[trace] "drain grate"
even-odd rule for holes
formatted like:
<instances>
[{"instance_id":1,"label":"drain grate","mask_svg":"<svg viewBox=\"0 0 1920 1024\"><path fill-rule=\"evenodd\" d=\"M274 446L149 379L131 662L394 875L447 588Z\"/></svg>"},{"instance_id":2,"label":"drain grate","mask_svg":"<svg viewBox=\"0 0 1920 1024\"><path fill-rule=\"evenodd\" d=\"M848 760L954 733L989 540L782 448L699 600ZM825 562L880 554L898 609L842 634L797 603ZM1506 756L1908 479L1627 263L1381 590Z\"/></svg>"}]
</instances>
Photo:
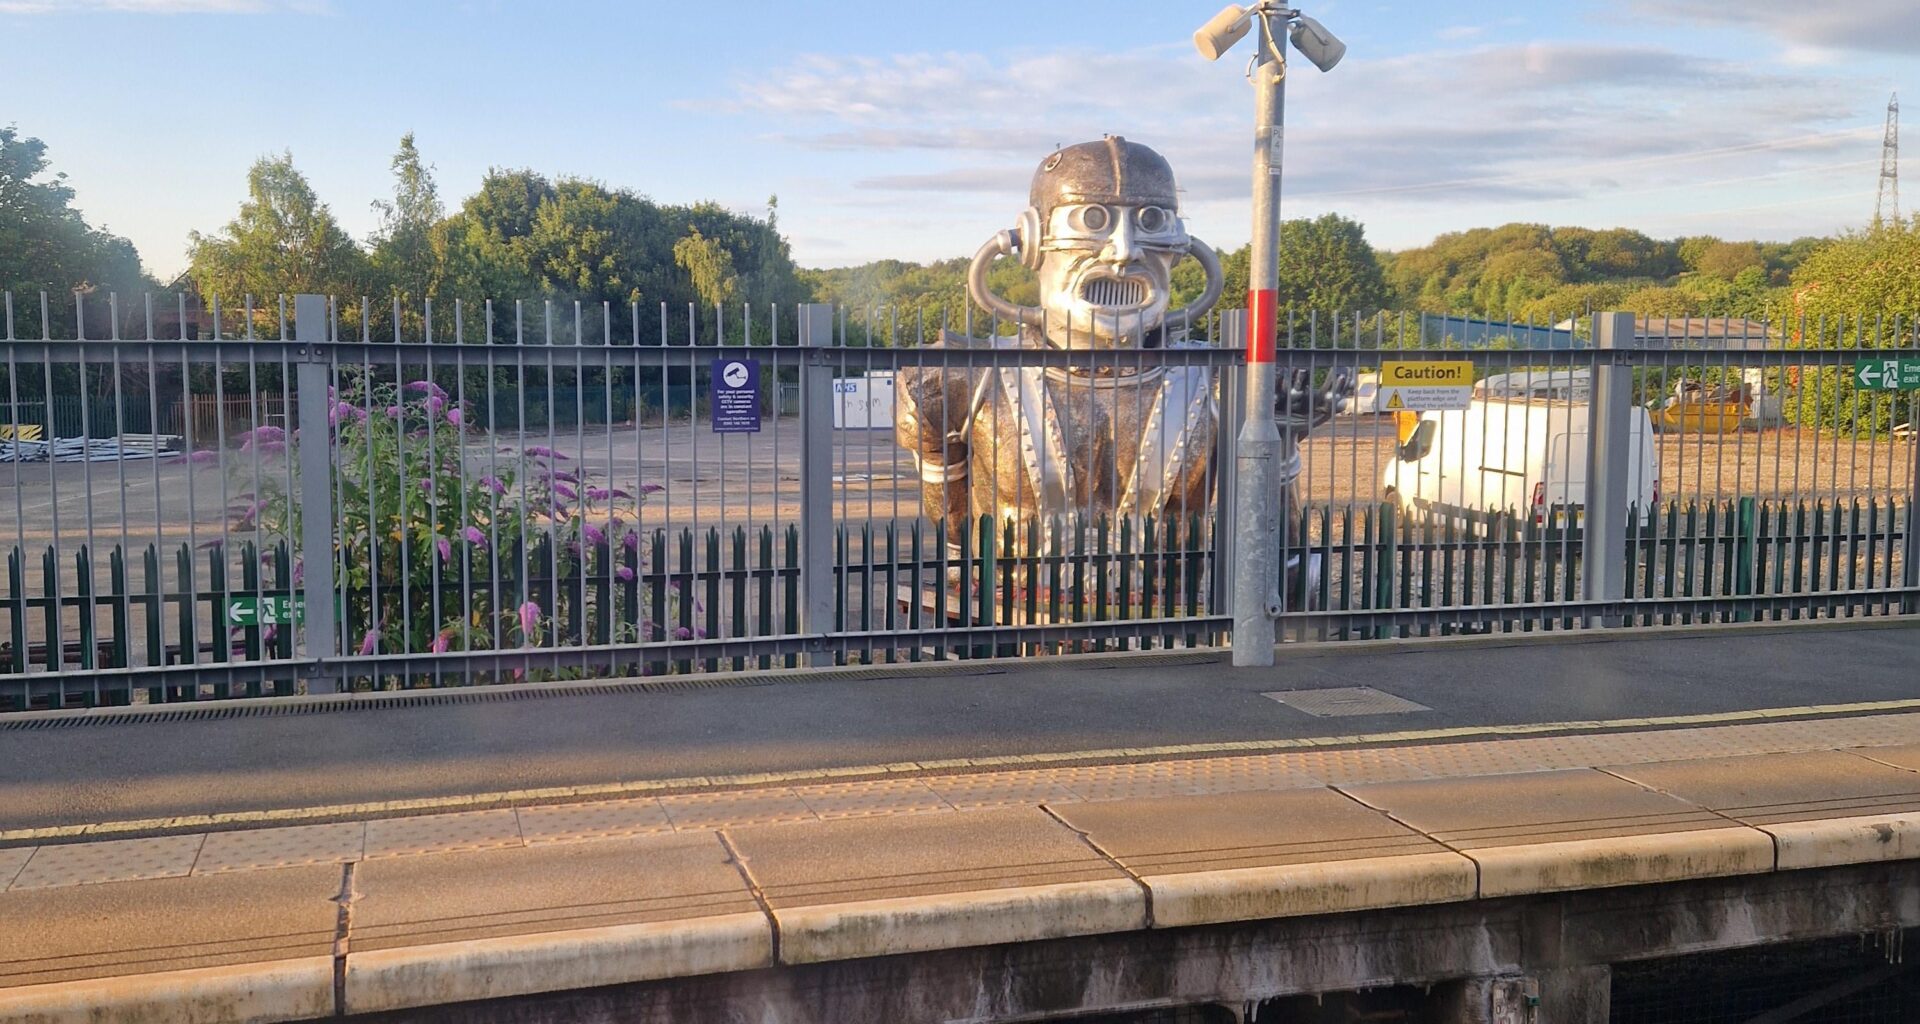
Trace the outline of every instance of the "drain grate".
<instances>
[{"instance_id":1,"label":"drain grate","mask_svg":"<svg viewBox=\"0 0 1920 1024\"><path fill-rule=\"evenodd\" d=\"M1433 710L1428 706L1365 686L1304 690L1266 692L1261 694L1279 703L1318 717L1331 717L1394 714Z\"/></svg>"}]
</instances>

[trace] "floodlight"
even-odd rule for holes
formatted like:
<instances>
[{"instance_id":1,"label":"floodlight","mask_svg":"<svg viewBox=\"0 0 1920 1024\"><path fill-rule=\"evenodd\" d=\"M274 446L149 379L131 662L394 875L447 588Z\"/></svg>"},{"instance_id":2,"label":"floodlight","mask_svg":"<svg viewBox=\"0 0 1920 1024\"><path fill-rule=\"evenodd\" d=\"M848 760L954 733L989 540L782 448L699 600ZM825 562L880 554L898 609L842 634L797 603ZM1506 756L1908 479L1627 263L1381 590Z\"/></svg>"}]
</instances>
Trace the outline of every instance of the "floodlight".
<instances>
[{"instance_id":1,"label":"floodlight","mask_svg":"<svg viewBox=\"0 0 1920 1024\"><path fill-rule=\"evenodd\" d=\"M1200 54L1208 60L1216 60L1249 32L1252 27L1252 15L1259 5L1255 4L1244 8L1236 4L1229 4L1193 34L1193 41Z\"/></svg>"},{"instance_id":2,"label":"floodlight","mask_svg":"<svg viewBox=\"0 0 1920 1024\"><path fill-rule=\"evenodd\" d=\"M1329 71L1339 63L1346 51L1347 46L1313 18L1298 13L1289 30L1289 35L1294 47L1323 72Z\"/></svg>"}]
</instances>

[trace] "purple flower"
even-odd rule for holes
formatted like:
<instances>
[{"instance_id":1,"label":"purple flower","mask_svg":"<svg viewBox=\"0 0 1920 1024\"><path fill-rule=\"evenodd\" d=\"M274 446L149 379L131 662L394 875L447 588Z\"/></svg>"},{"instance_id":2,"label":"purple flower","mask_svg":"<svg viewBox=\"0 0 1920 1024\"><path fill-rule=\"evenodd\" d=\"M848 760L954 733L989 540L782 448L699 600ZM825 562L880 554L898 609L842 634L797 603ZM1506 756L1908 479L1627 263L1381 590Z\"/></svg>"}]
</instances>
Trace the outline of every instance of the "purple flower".
<instances>
[{"instance_id":1,"label":"purple flower","mask_svg":"<svg viewBox=\"0 0 1920 1024\"><path fill-rule=\"evenodd\" d=\"M505 485L498 479L490 475L480 477L479 483L482 487L491 491L497 495L504 495L506 491Z\"/></svg>"},{"instance_id":2,"label":"purple flower","mask_svg":"<svg viewBox=\"0 0 1920 1024\"><path fill-rule=\"evenodd\" d=\"M358 650L360 656L368 656L374 654L378 640L378 630L368 630L364 635Z\"/></svg>"},{"instance_id":3,"label":"purple flower","mask_svg":"<svg viewBox=\"0 0 1920 1024\"><path fill-rule=\"evenodd\" d=\"M400 419L403 414L403 410L400 405L396 404L387 406L385 411L388 418L396 420Z\"/></svg>"},{"instance_id":4,"label":"purple flower","mask_svg":"<svg viewBox=\"0 0 1920 1024\"><path fill-rule=\"evenodd\" d=\"M428 397L425 404L429 416L435 415L439 414L446 405L446 400L442 397L438 395L433 395Z\"/></svg>"},{"instance_id":5,"label":"purple flower","mask_svg":"<svg viewBox=\"0 0 1920 1024\"><path fill-rule=\"evenodd\" d=\"M463 415L461 410L458 406L447 409L447 420L450 425L457 428L461 427L463 422Z\"/></svg>"},{"instance_id":6,"label":"purple flower","mask_svg":"<svg viewBox=\"0 0 1920 1024\"><path fill-rule=\"evenodd\" d=\"M543 446L530 446L524 449L524 454L538 458L548 458L565 461L570 457L549 447Z\"/></svg>"},{"instance_id":7,"label":"purple flower","mask_svg":"<svg viewBox=\"0 0 1920 1024\"><path fill-rule=\"evenodd\" d=\"M591 500L605 500L612 496L613 492L610 489L602 487L593 487L586 490L587 497Z\"/></svg>"},{"instance_id":8,"label":"purple flower","mask_svg":"<svg viewBox=\"0 0 1920 1024\"><path fill-rule=\"evenodd\" d=\"M287 437L286 432L282 427L267 425L262 425L242 434L243 445L257 442L272 441L283 441Z\"/></svg>"},{"instance_id":9,"label":"purple flower","mask_svg":"<svg viewBox=\"0 0 1920 1024\"><path fill-rule=\"evenodd\" d=\"M663 485L655 483L646 483L641 485L640 492L643 495L648 495L665 490Z\"/></svg>"},{"instance_id":10,"label":"purple flower","mask_svg":"<svg viewBox=\"0 0 1920 1024\"><path fill-rule=\"evenodd\" d=\"M452 629L442 631L435 636L431 646L432 653L445 653L449 649L452 636Z\"/></svg>"},{"instance_id":11,"label":"purple flower","mask_svg":"<svg viewBox=\"0 0 1920 1024\"><path fill-rule=\"evenodd\" d=\"M434 489L434 483L433 478L430 477L421 479L418 483L419 489L424 493L431 494Z\"/></svg>"},{"instance_id":12,"label":"purple flower","mask_svg":"<svg viewBox=\"0 0 1920 1024\"><path fill-rule=\"evenodd\" d=\"M470 526L465 528L464 532L464 536L468 543L472 545L484 547L487 540L486 535L476 527Z\"/></svg>"},{"instance_id":13,"label":"purple flower","mask_svg":"<svg viewBox=\"0 0 1920 1024\"><path fill-rule=\"evenodd\" d=\"M405 386L406 391L425 393L444 402L447 396L445 390L432 381L423 379L410 382Z\"/></svg>"},{"instance_id":14,"label":"purple flower","mask_svg":"<svg viewBox=\"0 0 1920 1024\"><path fill-rule=\"evenodd\" d=\"M517 613L519 624L523 634L530 637L537 626L543 610L536 602L528 601L519 606Z\"/></svg>"},{"instance_id":15,"label":"purple flower","mask_svg":"<svg viewBox=\"0 0 1920 1024\"><path fill-rule=\"evenodd\" d=\"M450 561L452 556L452 546L449 540L445 538L437 538L435 542L439 554L442 561Z\"/></svg>"},{"instance_id":16,"label":"purple flower","mask_svg":"<svg viewBox=\"0 0 1920 1024\"><path fill-rule=\"evenodd\" d=\"M556 483L552 485L553 491L560 496L569 500L577 500L578 496L577 492L571 487L563 483Z\"/></svg>"},{"instance_id":17,"label":"purple flower","mask_svg":"<svg viewBox=\"0 0 1920 1024\"><path fill-rule=\"evenodd\" d=\"M197 450L187 455L187 461L194 465L208 465L218 463L220 457L218 452L213 450Z\"/></svg>"},{"instance_id":18,"label":"purple flower","mask_svg":"<svg viewBox=\"0 0 1920 1024\"><path fill-rule=\"evenodd\" d=\"M269 625L263 630L262 639L263 644L271 644L277 639L278 633L278 629L277 625Z\"/></svg>"},{"instance_id":19,"label":"purple flower","mask_svg":"<svg viewBox=\"0 0 1920 1024\"><path fill-rule=\"evenodd\" d=\"M270 455L283 453L286 449L286 444L281 441L274 441L270 440L261 442L253 446L259 453Z\"/></svg>"},{"instance_id":20,"label":"purple flower","mask_svg":"<svg viewBox=\"0 0 1920 1024\"><path fill-rule=\"evenodd\" d=\"M297 586L302 585L304 574L304 563L303 559L296 559L293 565L292 572L292 585Z\"/></svg>"},{"instance_id":21,"label":"purple flower","mask_svg":"<svg viewBox=\"0 0 1920 1024\"><path fill-rule=\"evenodd\" d=\"M632 582L635 578L635 571L630 567L623 565L616 568L615 576L622 582Z\"/></svg>"},{"instance_id":22,"label":"purple flower","mask_svg":"<svg viewBox=\"0 0 1920 1024\"><path fill-rule=\"evenodd\" d=\"M605 534L600 528L591 524L583 524L582 531L584 536L588 543L596 546L604 543L606 539Z\"/></svg>"},{"instance_id":23,"label":"purple flower","mask_svg":"<svg viewBox=\"0 0 1920 1024\"><path fill-rule=\"evenodd\" d=\"M692 638L693 634L692 630L688 627L684 626L679 626L674 629L672 635L673 639L678 640L687 640Z\"/></svg>"},{"instance_id":24,"label":"purple flower","mask_svg":"<svg viewBox=\"0 0 1920 1024\"><path fill-rule=\"evenodd\" d=\"M555 470L550 473L550 480L572 483L579 483L580 479L578 475L573 472L565 470Z\"/></svg>"},{"instance_id":25,"label":"purple flower","mask_svg":"<svg viewBox=\"0 0 1920 1024\"><path fill-rule=\"evenodd\" d=\"M636 531L628 530L622 538L623 545L629 550L637 551L640 545L640 538Z\"/></svg>"}]
</instances>

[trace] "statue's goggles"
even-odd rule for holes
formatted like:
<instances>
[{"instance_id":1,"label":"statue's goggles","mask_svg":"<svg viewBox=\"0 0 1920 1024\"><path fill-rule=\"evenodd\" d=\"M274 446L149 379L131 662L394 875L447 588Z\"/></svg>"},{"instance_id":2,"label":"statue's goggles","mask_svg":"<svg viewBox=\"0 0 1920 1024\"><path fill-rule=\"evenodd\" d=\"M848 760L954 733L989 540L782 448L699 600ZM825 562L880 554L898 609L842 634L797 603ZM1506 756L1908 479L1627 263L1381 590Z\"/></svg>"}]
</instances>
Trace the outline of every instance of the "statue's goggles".
<instances>
[{"instance_id":1,"label":"statue's goggles","mask_svg":"<svg viewBox=\"0 0 1920 1024\"><path fill-rule=\"evenodd\" d=\"M1042 245L1045 250L1072 250L1103 249L1123 231L1135 247L1185 251L1190 242L1182 221L1170 210L1159 205L1088 204L1057 204L1050 212Z\"/></svg>"}]
</instances>

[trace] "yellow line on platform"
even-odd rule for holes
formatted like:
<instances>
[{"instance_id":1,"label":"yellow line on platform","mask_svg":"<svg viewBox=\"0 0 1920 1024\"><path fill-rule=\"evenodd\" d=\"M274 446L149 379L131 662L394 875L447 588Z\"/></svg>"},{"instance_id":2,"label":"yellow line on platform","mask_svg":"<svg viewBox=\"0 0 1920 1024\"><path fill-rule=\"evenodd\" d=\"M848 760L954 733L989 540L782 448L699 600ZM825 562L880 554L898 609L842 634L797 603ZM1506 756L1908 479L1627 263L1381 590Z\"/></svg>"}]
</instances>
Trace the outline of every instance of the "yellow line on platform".
<instances>
[{"instance_id":1,"label":"yellow line on platform","mask_svg":"<svg viewBox=\"0 0 1920 1024\"><path fill-rule=\"evenodd\" d=\"M1350 735L1200 743L899 762L881 764L631 781L277 809L243 811L0 830L0 844L251 825L278 826L321 820L365 818L562 801L906 775L960 770L1034 767L1076 762L1116 762L1216 755L1242 755L1306 749L1367 746L1482 737L1510 737L1757 722L1791 718L1829 717L1887 712L1920 711L1920 698L1756 709L1740 711L1598 720L1453 727Z\"/></svg>"}]
</instances>

